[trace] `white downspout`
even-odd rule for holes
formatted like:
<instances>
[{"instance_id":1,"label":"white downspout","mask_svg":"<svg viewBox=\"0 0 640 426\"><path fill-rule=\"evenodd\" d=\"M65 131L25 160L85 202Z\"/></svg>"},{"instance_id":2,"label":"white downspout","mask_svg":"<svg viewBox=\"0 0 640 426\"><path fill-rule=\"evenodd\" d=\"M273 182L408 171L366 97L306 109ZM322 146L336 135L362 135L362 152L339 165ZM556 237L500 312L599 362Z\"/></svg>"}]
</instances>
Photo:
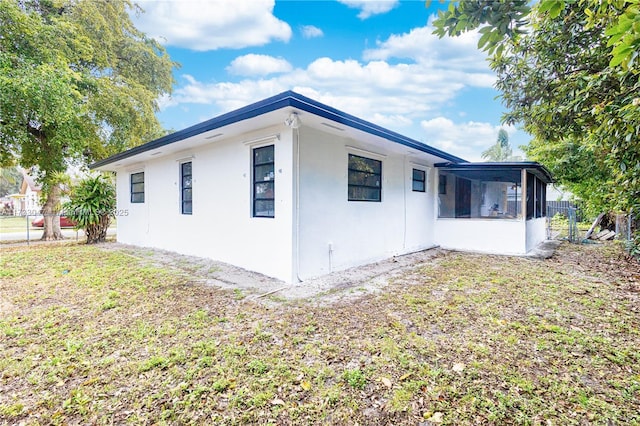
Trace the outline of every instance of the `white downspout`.
<instances>
[{"instance_id":1,"label":"white downspout","mask_svg":"<svg viewBox=\"0 0 640 426\"><path fill-rule=\"evenodd\" d=\"M407 177L406 169L407 159L407 155L405 155L403 161L403 201L404 205L403 212L404 219L403 240L403 253L406 249L407 229Z\"/></svg>"},{"instance_id":2,"label":"white downspout","mask_svg":"<svg viewBox=\"0 0 640 426\"><path fill-rule=\"evenodd\" d=\"M295 225L296 241L295 258L296 278L299 283L303 281L300 276L300 212L300 152L299 128L294 128L292 134L295 138L296 156L295 190L296 199L295 208Z\"/></svg>"}]
</instances>

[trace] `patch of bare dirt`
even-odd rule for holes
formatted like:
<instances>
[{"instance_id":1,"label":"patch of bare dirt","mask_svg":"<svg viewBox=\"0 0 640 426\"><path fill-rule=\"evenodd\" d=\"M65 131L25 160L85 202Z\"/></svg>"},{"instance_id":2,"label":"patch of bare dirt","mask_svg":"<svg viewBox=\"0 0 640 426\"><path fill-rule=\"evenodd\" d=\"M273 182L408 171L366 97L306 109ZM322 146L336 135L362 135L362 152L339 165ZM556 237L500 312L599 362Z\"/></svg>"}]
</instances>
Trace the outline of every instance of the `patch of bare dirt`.
<instances>
[{"instance_id":1,"label":"patch of bare dirt","mask_svg":"<svg viewBox=\"0 0 640 426\"><path fill-rule=\"evenodd\" d=\"M0 316L7 316L17 312L18 308L12 303L1 296L0 297Z\"/></svg>"},{"instance_id":2,"label":"patch of bare dirt","mask_svg":"<svg viewBox=\"0 0 640 426\"><path fill-rule=\"evenodd\" d=\"M410 269L418 268L447 252L436 248L394 257L373 263L355 267L306 280L297 284L288 284L283 281L225 263L206 258L184 255L169 251L151 248L146 248L118 243L105 243L100 246L105 250L120 250L148 264L178 270L188 275L192 281L231 290L241 290L251 298L260 299L270 295L290 300L305 299L312 299L322 304L344 301L368 294L378 293L393 280L403 276Z\"/></svg>"},{"instance_id":3,"label":"patch of bare dirt","mask_svg":"<svg viewBox=\"0 0 640 426\"><path fill-rule=\"evenodd\" d=\"M616 250L614 241L608 243L576 246L571 244L565 244L560 247L558 256L551 260L558 264L572 264L572 273L584 276L588 276L596 280L601 278L614 284L624 290L640 294L640 261L629 256L623 250Z\"/></svg>"}]
</instances>

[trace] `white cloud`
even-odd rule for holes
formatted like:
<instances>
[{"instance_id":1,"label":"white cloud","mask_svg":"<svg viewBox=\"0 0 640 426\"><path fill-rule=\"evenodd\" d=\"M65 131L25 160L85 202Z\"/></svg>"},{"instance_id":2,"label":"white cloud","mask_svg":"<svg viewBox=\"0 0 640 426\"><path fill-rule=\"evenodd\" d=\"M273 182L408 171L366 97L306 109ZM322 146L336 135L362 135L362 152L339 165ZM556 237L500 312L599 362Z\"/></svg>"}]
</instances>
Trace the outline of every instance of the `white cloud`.
<instances>
[{"instance_id":1,"label":"white cloud","mask_svg":"<svg viewBox=\"0 0 640 426\"><path fill-rule=\"evenodd\" d=\"M164 109L175 105L194 104L213 105L212 116L234 109L286 90L293 90L344 111L397 131L401 131L451 101L464 88L472 84L477 85L476 79L490 84L494 80L490 74L476 74L455 70L434 70L422 64L392 64L382 61L361 62L354 60L340 61L325 57L316 59L305 68L298 68L275 75L249 78L236 82L202 82L188 75L183 75L184 81L174 92L172 98L163 98L160 105ZM256 75L258 63L266 63L254 60L257 55L236 58L229 68L243 75ZM275 70L277 58L272 58Z\"/></svg>"},{"instance_id":2,"label":"white cloud","mask_svg":"<svg viewBox=\"0 0 640 426\"><path fill-rule=\"evenodd\" d=\"M244 76L263 76L276 73L288 72L292 70L291 64L283 58L277 58L272 56L255 54L249 54L235 58L226 69L229 73Z\"/></svg>"},{"instance_id":3,"label":"white cloud","mask_svg":"<svg viewBox=\"0 0 640 426\"><path fill-rule=\"evenodd\" d=\"M451 101L466 87L491 87L496 77L489 70L448 69L444 63L434 67L433 62L399 63L392 64L382 60L363 62L355 60L336 60L326 57L318 58L303 68L285 70L286 61L259 55L246 55L235 60L227 70L246 76L262 76L259 80L247 79L237 82L223 82L207 83L185 76L186 82L175 90L172 98L163 100L162 107L185 103L217 104L221 112L229 110L222 105L229 105L229 99L235 96L238 102L232 102L234 106L241 106L285 90L296 88L304 94L355 115L390 126L392 122L398 127L405 127L407 123L421 118ZM279 72L281 74L265 77L270 72ZM264 72L259 73L261 65Z\"/></svg>"},{"instance_id":4,"label":"white cloud","mask_svg":"<svg viewBox=\"0 0 640 426\"><path fill-rule=\"evenodd\" d=\"M137 17L133 17L137 28L166 44L198 51L216 50L222 48L239 48L264 45L274 40L289 41L292 33L290 26L273 15L275 0L234 1L230 0L192 0L188 1L170 0L165 1L143 0L138 2L146 12Z\"/></svg>"},{"instance_id":5,"label":"white cloud","mask_svg":"<svg viewBox=\"0 0 640 426\"><path fill-rule=\"evenodd\" d=\"M324 57L315 60L304 69L298 68L278 75L256 79L247 79L237 82L219 82L209 83L198 81L190 76L183 76L186 81L175 90L171 99L163 99L162 108L187 103L218 105L221 113L285 90L292 89L352 114L394 128L402 127L449 102L472 79L463 72L434 72L418 64L390 64L383 61L372 61L365 64L355 60L339 61ZM248 66L246 70L254 69Z\"/></svg>"},{"instance_id":6,"label":"white cloud","mask_svg":"<svg viewBox=\"0 0 640 426\"><path fill-rule=\"evenodd\" d=\"M212 114L207 118L245 106L250 103L289 89L286 85L281 85L278 78L253 80L248 79L238 83L227 82L209 83L197 81L194 77L185 74L181 77L187 82L175 90L171 97L162 99L161 105L163 109L185 104L213 105Z\"/></svg>"},{"instance_id":7,"label":"white cloud","mask_svg":"<svg viewBox=\"0 0 640 426\"><path fill-rule=\"evenodd\" d=\"M422 120L420 123L421 127L425 132L424 141L430 145L463 158L469 161L484 161L481 157L481 152L485 150L495 143L497 139L498 132L501 128L505 128L511 139L517 132L516 128L509 126L502 126L484 122L478 122L470 121L462 123L455 123L450 119L443 117L439 117L429 120Z\"/></svg>"},{"instance_id":8,"label":"white cloud","mask_svg":"<svg viewBox=\"0 0 640 426\"><path fill-rule=\"evenodd\" d=\"M432 18L427 26L413 29L407 33L396 35L392 35L386 40L376 42L376 48L365 50L362 57L366 60L387 60L391 58L407 59L436 68L441 68L488 71L489 69L485 54L477 48L477 43L480 37L478 31L467 32L457 37L445 37L441 39L433 33Z\"/></svg>"},{"instance_id":9,"label":"white cloud","mask_svg":"<svg viewBox=\"0 0 640 426\"><path fill-rule=\"evenodd\" d=\"M399 0L387 0L383 1L379 0L337 0L341 3L351 8L357 9L361 10L357 17L362 20L366 19L374 15L386 13L393 9L399 4Z\"/></svg>"},{"instance_id":10,"label":"white cloud","mask_svg":"<svg viewBox=\"0 0 640 426\"><path fill-rule=\"evenodd\" d=\"M292 90L354 115L446 150L467 159L479 159L480 152L496 141L498 127L490 124L469 122L458 125L444 118L424 120L438 115L438 110L451 104L464 90L472 87L491 88L496 78L475 48L475 41L452 38L440 40L431 35L430 27L416 28L407 34L394 35L378 43L378 47L365 52L363 61L353 59L337 60L327 57L317 58L303 67L292 68L283 59L253 54L242 56L233 61L227 70L246 77L239 81L205 82L187 75L170 98L163 98L160 103L163 109L178 105L200 104L210 106L210 117L238 108L286 90ZM420 35L424 36L425 49L418 41Z\"/></svg>"},{"instance_id":11,"label":"white cloud","mask_svg":"<svg viewBox=\"0 0 640 426\"><path fill-rule=\"evenodd\" d=\"M323 31L319 28L312 25L305 25L300 27L300 30L303 37L307 39L312 38L322 37L324 35Z\"/></svg>"}]
</instances>

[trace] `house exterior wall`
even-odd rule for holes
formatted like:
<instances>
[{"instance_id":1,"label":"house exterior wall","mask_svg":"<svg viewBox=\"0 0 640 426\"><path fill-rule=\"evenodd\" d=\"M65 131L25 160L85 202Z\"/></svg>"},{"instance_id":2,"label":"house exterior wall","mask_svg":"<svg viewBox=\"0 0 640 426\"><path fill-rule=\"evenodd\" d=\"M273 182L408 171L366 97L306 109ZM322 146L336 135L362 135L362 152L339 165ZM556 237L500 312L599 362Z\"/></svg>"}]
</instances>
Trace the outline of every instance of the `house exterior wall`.
<instances>
[{"instance_id":1,"label":"house exterior wall","mask_svg":"<svg viewBox=\"0 0 640 426\"><path fill-rule=\"evenodd\" d=\"M352 139L341 138L309 127L301 127L299 131L299 187L296 193L298 197L299 217L294 225L296 238L294 245L298 248L297 277L302 280L334 271L433 246L433 170L428 163L417 158L394 153L382 147L366 146ZM348 201L348 157L349 153L382 161L382 189L381 202ZM412 192L412 172L413 168L426 171L426 192Z\"/></svg>"},{"instance_id":2,"label":"house exterior wall","mask_svg":"<svg viewBox=\"0 0 640 426\"><path fill-rule=\"evenodd\" d=\"M535 248L539 244L547 239L547 232L546 217L531 219L526 221L526 250L529 251Z\"/></svg>"},{"instance_id":3,"label":"house exterior wall","mask_svg":"<svg viewBox=\"0 0 640 426\"><path fill-rule=\"evenodd\" d=\"M293 161L291 129L285 128L271 128L227 140L218 140L199 148L161 157L117 172L118 242L169 250L184 254L212 258L291 282L293 269L292 220ZM275 218L252 218L252 148L275 144ZM192 161L193 193L193 213L189 215L181 214L180 191L180 164L184 161ZM144 170L145 190L145 203L130 203L130 174ZM264 136L279 134L279 139Z\"/></svg>"},{"instance_id":4,"label":"house exterior wall","mask_svg":"<svg viewBox=\"0 0 640 426\"><path fill-rule=\"evenodd\" d=\"M545 238L544 218L530 221L516 220L438 218L438 198L437 171L427 158L391 144L380 145L338 136L307 126L293 130L283 125L250 132L238 137L216 140L203 146L157 157L117 171L118 242L157 248L218 260L290 282L296 282L339 270L439 245L444 248L502 254L524 254ZM275 146L275 218L252 218L252 149L271 144ZM350 153L382 162L382 189L380 202L348 201L348 160ZM180 185L180 166L185 161L191 161L193 182L193 214L181 214ZM144 171L145 203L130 203L130 176ZM424 170L426 177L425 192L412 191L412 169ZM447 182L447 194L454 194L455 179L451 175Z\"/></svg>"},{"instance_id":5,"label":"house exterior wall","mask_svg":"<svg viewBox=\"0 0 640 426\"><path fill-rule=\"evenodd\" d=\"M479 219L458 219L440 218L435 221L435 242L443 248L448 249L498 254L506 254L521 255L527 253L526 236L526 224L523 220Z\"/></svg>"},{"instance_id":6,"label":"house exterior wall","mask_svg":"<svg viewBox=\"0 0 640 426\"><path fill-rule=\"evenodd\" d=\"M16 205L14 209L14 215L19 216L36 216L41 214L42 207L40 203L40 191L35 191L31 189L28 185L23 185L22 198L20 198Z\"/></svg>"}]
</instances>

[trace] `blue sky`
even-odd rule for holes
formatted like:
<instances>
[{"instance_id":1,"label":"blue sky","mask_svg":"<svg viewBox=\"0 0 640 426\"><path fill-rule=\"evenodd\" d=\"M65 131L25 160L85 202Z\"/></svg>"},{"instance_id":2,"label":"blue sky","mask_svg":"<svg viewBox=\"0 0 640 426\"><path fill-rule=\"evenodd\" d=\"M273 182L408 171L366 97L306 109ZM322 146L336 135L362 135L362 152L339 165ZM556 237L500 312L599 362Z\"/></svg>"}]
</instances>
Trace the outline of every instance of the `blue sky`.
<instances>
[{"instance_id":1,"label":"blue sky","mask_svg":"<svg viewBox=\"0 0 640 426\"><path fill-rule=\"evenodd\" d=\"M431 21L439 8L449 6L434 0L428 10L424 1L363 1L347 0L325 1L221 0L140 0L138 4L146 11L133 19L137 27L162 42L173 60L182 64L175 72L176 85L171 96L161 99L160 120L166 128L178 130L286 90L292 90L471 161L481 160L480 153L496 141L503 109L493 88L495 76L488 67L484 54L476 49L478 35L475 31L456 38L439 39L433 35ZM520 130L505 126L514 149L528 141L528 135Z\"/></svg>"}]
</instances>

